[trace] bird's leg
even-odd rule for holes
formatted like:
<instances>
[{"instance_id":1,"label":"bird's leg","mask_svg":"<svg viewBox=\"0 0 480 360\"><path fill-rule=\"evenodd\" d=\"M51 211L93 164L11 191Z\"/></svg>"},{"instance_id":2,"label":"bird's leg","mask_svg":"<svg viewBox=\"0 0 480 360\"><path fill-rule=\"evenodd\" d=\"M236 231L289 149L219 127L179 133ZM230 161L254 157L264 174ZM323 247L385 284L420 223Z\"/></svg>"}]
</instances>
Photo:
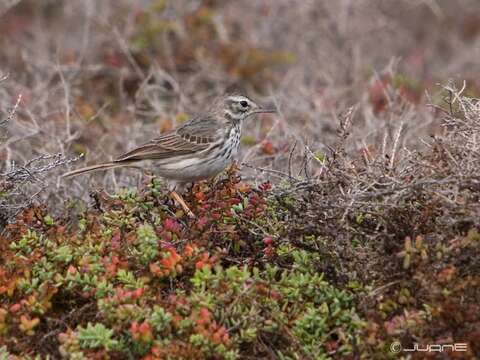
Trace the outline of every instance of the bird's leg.
<instances>
[{"instance_id":1,"label":"bird's leg","mask_svg":"<svg viewBox=\"0 0 480 360\"><path fill-rule=\"evenodd\" d=\"M187 215L191 218L195 218L195 216L183 199L181 195L180 195L174 190L170 192L171 197L180 205Z\"/></svg>"},{"instance_id":2,"label":"bird's leg","mask_svg":"<svg viewBox=\"0 0 480 360\"><path fill-rule=\"evenodd\" d=\"M143 174L144 178L143 181L145 185L147 185L154 182L152 181L157 177L150 171L145 171L144 169Z\"/></svg>"},{"instance_id":3,"label":"bird's leg","mask_svg":"<svg viewBox=\"0 0 480 360\"><path fill-rule=\"evenodd\" d=\"M191 218L195 218L195 217L194 213L193 213L185 202L182 196L176 192L177 189L180 190L183 188L184 184L176 183L170 188L170 195L182 208L187 215Z\"/></svg>"}]
</instances>

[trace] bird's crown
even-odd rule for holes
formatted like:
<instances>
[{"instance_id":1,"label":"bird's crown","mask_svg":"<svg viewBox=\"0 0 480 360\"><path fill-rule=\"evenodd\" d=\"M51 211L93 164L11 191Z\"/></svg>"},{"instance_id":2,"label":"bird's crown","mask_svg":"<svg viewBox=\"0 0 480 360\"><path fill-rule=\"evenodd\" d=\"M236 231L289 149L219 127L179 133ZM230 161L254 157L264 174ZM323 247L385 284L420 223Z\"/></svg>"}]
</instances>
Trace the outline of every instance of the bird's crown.
<instances>
[{"instance_id":1,"label":"bird's crown","mask_svg":"<svg viewBox=\"0 0 480 360\"><path fill-rule=\"evenodd\" d=\"M222 98L219 104L226 118L232 121L241 121L253 114L258 113L269 112L273 112L273 110L263 108L255 103L254 101L243 95L234 94L232 95L228 95Z\"/></svg>"}]
</instances>

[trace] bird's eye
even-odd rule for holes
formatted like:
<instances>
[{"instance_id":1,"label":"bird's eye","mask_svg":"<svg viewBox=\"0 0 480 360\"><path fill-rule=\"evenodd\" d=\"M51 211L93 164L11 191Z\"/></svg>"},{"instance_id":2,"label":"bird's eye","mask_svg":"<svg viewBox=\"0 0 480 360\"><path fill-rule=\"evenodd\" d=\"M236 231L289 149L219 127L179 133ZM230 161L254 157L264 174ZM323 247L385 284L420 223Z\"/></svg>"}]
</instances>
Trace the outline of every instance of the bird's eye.
<instances>
[{"instance_id":1,"label":"bird's eye","mask_svg":"<svg viewBox=\"0 0 480 360\"><path fill-rule=\"evenodd\" d=\"M244 100L240 102L240 104L243 108L247 108L248 106L248 102Z\"/></svg>"}]
</instances>

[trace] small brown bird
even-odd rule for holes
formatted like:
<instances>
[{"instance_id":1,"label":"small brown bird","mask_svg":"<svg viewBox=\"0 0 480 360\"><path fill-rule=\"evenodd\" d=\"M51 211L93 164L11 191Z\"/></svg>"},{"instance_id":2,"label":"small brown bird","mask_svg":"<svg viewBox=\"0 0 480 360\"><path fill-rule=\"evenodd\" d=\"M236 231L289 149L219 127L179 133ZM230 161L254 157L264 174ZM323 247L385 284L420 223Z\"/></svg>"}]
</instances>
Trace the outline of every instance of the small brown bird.
<instances>
[{"instance_id":1,"label":"small brown bird","mask_svg":"<svg viewBox=\"0 0 480 360\"><path fill-rule=\"evenodd\" d=\"M239 148L242 124L245 119L252 115L259 113L272 113L276 110L262 108L246 96L238 95L227 95L214 102L208 112L194 117L180 126L120 156L113 161L82 168L65 173L62 177L70 177L95 171L111 169L119 167L138 166L145 162L153 162L155 171L170 183L171 196L180 204L189 217L195 217L181 196L175 191L181 189L186 183L213 177L226 168L233 160Z\"/></svg>"}]
</instances>

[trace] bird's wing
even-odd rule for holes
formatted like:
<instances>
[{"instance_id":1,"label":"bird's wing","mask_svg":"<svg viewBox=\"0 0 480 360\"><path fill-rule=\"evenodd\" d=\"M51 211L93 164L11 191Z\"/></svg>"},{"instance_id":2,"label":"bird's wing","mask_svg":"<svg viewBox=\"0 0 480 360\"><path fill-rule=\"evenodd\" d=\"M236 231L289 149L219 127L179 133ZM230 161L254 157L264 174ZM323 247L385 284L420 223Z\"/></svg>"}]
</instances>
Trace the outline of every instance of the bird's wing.
<instances>
[{"instance_id":1,"label":"bird's wing","mask_svg":"<svg viewBox=\"0 0 480 360\"><path fill-rule=\"evenodd\" d=\"M163 159L196 153L205 150L219 142L223 141L225 133L224 127L212 116L198 116L177 128L166 133L122 155L114 161L121 162L129 160L148 160Z\"/></svg>"}]
</instances>

